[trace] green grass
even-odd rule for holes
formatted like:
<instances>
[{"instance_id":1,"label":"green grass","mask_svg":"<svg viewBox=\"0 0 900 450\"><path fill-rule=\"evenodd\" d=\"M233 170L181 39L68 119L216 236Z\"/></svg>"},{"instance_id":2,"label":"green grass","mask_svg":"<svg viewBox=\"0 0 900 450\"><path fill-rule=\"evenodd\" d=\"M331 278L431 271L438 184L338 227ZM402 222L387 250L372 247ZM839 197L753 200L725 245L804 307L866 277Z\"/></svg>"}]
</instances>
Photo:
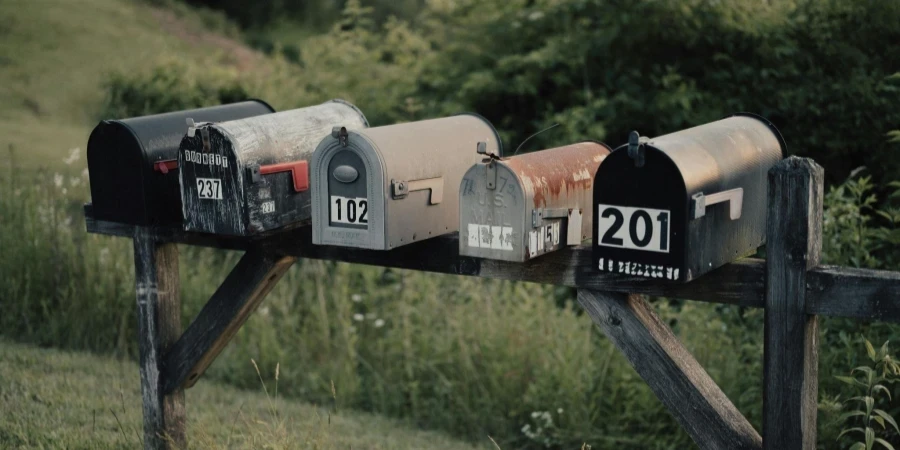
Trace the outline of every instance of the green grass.
<instances>
[{"instance_id":1,"label":"green grass","mask_svg":"<svg viewBox=\"0 0 900 450\"><path fill-rule=\"evenodd\" d=\"M137 365L132 362L81 353L70 353L0 340L0 448L137 448L141 433L141 406ZM319 406L276 398L274 374L263 374L269 394L260 387L257 391L245 391L203 380L187 392L188 438L193 448L234 448L415 449L435 448L456 450L489 448L490 443L485 436L485 445L478 446L454 440L439 433L415 430L399 422L368 414L343 410L333 411L329 405ZM244 370L256 373L249 359Z\"/></svg>"},{"instance_id":2,"label":"green grass","mask_svg":"<svg viewBox=\"0 0 900 450\"><path fill-rule=\"evenodd\" d=\"M144 2L124 0L45 0L25 1L0 1L0 148L5 156L7 148L11 145L20 150L20 164L27 168L38 166L57 168L71 147L84 149L90 131L99 119L98 115L105 96L103 84L111 71L142 72L156 66L160 59L174 57L191 61L215 61L216 66L244 70L252 59L253 66L265 66L266 60L232 39L208 31L209 14L199 14L186 8L172 10L153 7ZM6 158L0 158L0 167L7 165Z\"/></svg>"}]
</instances>

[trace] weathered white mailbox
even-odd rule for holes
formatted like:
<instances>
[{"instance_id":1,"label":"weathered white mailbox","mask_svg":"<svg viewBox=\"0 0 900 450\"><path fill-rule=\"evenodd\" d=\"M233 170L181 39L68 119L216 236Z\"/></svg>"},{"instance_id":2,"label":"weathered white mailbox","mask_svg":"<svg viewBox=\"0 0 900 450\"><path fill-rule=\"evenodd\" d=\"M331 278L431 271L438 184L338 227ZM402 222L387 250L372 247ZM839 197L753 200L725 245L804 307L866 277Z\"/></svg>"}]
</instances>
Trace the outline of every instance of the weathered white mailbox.
<instances>
[{"instance_id":1,"label":"weathered white mailbox","mask_svg":"<svg viewBox=\"0 0 900 450\"><path fill-rule=\"evenodd\" d=\"M465 171L482 157L472 150L482 141L489 152L500 153L500 144L497 132L491 124L479 116L465 114L450 117L358 130L344 126L335 128L317 147L311 162L313 209L313 243L318 244L386 250L456 231L458 226L458 198L456 190Z\"/></svg>"},{"instance_id":2,"label":"weathered white mailbox","mask_svg":"<svg viewBox=\"0 0 900 450\"><path fill-rule=\"evenodd\" d=\"M651 139L643 138L633 131L627 144L615 150L599 167L594 183L594 204L593 255L595 267L600 271L686 282L736 259L753 253L765 243L766 227L767 171L785 157L786 146L778 130L764 118L749 114L739 114L715 122Z\"/></svg>"},{"instance_id":3,"label":"weathered white mailbox","mask_svg":"<svg viewBox=\"0 0 900 450\"><path fill-rule=\"evenodd\" d=\"M506 158L489 153L480 145L478 151L486 157L467 171L460 184L459 239L459 255L517 262L523 262L566 246L578 245L590 236L592 227L593 176L601 162L611 150L606 145L598 142L584 142Z\"/></svg>"},{"instance_id":4,"label":"weathered white mailbox","mask_svg":"<svg viewBox=\"0 0 900 450\"><path fill-rule=\"evenodd\" d=\"M287 226L308 223L310 216L309 168L308 161L316 145L338 124L352 129L365 128L368 124L361 111L351 104L340 100L333 100L319 105L251 118L219 123L191 124L181 144L177 162L181 168L181 196L183 208L184 226L186 230L228 235L250 235Z\"/></svg>"}]
</instances>

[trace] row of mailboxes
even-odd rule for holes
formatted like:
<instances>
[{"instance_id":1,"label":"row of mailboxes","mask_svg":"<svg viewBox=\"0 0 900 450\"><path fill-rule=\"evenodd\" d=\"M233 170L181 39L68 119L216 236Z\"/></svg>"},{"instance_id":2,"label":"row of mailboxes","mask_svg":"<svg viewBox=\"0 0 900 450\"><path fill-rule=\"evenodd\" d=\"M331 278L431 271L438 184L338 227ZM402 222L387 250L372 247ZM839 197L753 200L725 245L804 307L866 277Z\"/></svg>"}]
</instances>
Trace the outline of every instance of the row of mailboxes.
<instances>
[{"instance_id":1,"label":"row of mailboxes","mask_svg":"<svg viewBox=\"0 0 900 450\"><path fill-rule=\"evenodd\" d=\"M189 231L244 236L310 223L314 244L386 250L457 231L461 256L521 262L591 239L596 271L685 282L756 250L765 240L767 171L785 155L785 143L773 125L759 116L744 114L648 140L633 132L628 143L613 151L602 143L586 142L504 158L496 129L482 117L469 114L370 128L362 112L350 103L336 101L275 114L265 103L251 102L134 119L102 122L92 134L88 152L96 218L138 224L178 222Z\"/></svg>"}]
</instances>

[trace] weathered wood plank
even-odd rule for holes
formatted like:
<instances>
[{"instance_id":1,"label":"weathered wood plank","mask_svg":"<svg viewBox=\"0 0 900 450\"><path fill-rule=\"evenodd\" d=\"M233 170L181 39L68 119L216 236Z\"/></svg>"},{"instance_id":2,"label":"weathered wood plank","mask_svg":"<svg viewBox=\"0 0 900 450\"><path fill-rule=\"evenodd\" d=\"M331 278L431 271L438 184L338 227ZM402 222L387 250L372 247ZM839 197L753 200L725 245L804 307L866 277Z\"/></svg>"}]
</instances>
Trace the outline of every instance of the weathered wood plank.
<instances>
[{"instance_id":1,"label":"weathered wood plank","mask_svg":"<svg viewBox=\"0 0 900 450\"><path fill-rule=\"evenodd\" d=\"M159 365L162 356L181 334L180 290L177 245L172 243L157 243L144 228L136 228L134 236L134 250L137 310L138 317L140 373L144 423L144 446L147 450L186 448L184 391L178 389L166 394L161 391Z\"/></svg>"},{"instance_id":2,"label":"weathered wood plank","mask_svg":"<svg viewBox=\"0 0 900 450\"><path fill-rule=\"evenodd\" d=\"M279 256L258 247L248 251L233 269L185 332L165 356L161 367L163 392L168 393L193 386L202 374L215 359L260 303L294 262L296 258L288 256Z\"/></svg>"},{"instance_id":3,"label":"weathered wood plank","mask_svg":"<svg viewBox=\"0 0 900 450\"><path fill-rule=\"evenodd\" d=\"M891 272L887 271L830 266L821 266L807 272L807 313L829 316L837 316L864 319L896 322L900 321L900 272Z\"/></svg>"},{"instance_id":4,"label":"weathered wood plank","mask_svg":"<svg viewBox=\"0 0 900 450\"><path fill-rule=\"evenodd\" d=\"M651 307L641 296L585 290L578 290L578 300L595 323L626 357L641 377L645 380L656 395L697 444L704 449L758 449L762 447L762 439L758 433L709 376L703 368L681 344L668 326L660 320Z\"/></svg>"},{"instance_id":5,"label":"weathered wood plank","mask_svg":"<svg viewBox=\"0 0 900 450\"><path fill-rule=\"evenodd\" d=\"M811 450L816 448L817 395L818 389L818 322L816 316L807 314L807 271L819 264L822 244L822 211L824 170L810 159L790 157L771 169L768 176L767 259L764 354L764 405L763 440L765 448L774 450L795 449Z\"/></svg>"},{"instance_id":6,"label":"weathered wood plank","mask_svg":"<svg viewBox=\"0 0 900 450\"><path fill-rule=\"evenodd\" d=\"M209 247L244 250L261 245L281 254L312 259L326 259L386 267L413 269L439 273L531 282L617 292L627 292L764 308L765 274L765 261L753 258L740 259L687 284L674 284L646 278L595 272L591 266L590 246L568 248L546 255L524 264L482 260L458 256L458 235L452 234L420 242L389 251L376 251L312 245L310 227L303 227L253 239L242 239L186 232L169 229L152 229L157 240ZM893 272L831 267L816 267L808 272L808 294L807 311L812 314L854 317L900 322L900 293L900 275ZM134 232L133 226L87 219L88 232L130 237Z\"/></svg>"}]
</instances>

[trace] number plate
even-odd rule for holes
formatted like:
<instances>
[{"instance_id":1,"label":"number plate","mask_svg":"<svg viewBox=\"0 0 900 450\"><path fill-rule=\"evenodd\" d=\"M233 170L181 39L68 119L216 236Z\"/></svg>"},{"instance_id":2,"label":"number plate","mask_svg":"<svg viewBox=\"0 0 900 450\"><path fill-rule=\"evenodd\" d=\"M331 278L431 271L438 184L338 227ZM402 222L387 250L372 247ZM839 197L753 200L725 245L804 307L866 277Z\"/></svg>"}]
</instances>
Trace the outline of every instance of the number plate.
<instances>
[{"instance_id":1,"label":"number plate","mask_svg":"<svg viewBox=\"0 0 900 450\"><path fill-rule=\"evenodd\" d=\"M209 199L222 200L221 180L216 178L197 178L196 181L199 199Z\"/></svg>"},{"instance_id":2,"label":"number plate","mask_svg":"<svg viewBox=\"0 0 900 450\"><path fill-rule=\"evenodd\" d=\"M670 234L670 210L639 208L598 204L596 218L598 230L598 240L597 245L604 246L665 253L669 252L671 239Z\"/></svg>"},{"instance_id":3,"label":"number plate","mask_svg":"<svg viewBox=\"0 0 900 450\"><path fill-rule=\"evenodd\" d=\"M367 224L368 203L366 198L350 198L338 196L331 196L330 205L330 218L332 223L350 224L351 225Z\"/></svg>"}]
</instances>

